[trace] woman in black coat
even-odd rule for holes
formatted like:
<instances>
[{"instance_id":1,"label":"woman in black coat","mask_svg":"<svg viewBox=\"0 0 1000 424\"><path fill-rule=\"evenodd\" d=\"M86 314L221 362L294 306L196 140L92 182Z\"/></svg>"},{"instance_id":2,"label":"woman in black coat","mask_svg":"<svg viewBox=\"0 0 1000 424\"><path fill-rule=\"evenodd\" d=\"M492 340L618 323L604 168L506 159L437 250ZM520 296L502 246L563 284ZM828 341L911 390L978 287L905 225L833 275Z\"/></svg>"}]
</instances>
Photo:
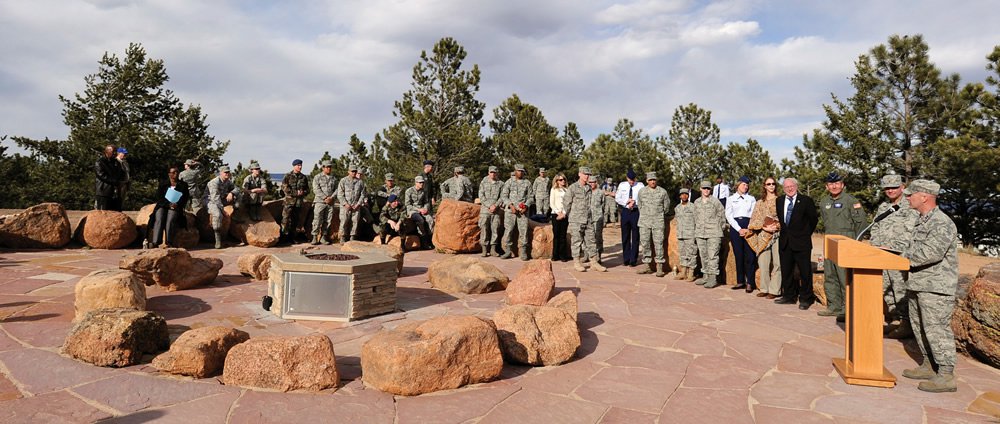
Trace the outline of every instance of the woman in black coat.
<instances>
[{"instance_id":1,"label":"woman in black coat","mask_svg":"<svg viewBox=\"0 0 1000 424\"><path fill-rule=\"evenodd\" d=\"M177 228L186 228L187 222L184 213L184 208L190 197L188 184L178 178L178 167L171 167L168 171L168 178L160 182L157 192L157 203L149 218L147 239L152 247L159 247L163 241L163 236L165 231L166 245L174 248L174 237ZM169 187L181 193L181 197L173 204L166 197Z\"/></svg>"}]
</instances>

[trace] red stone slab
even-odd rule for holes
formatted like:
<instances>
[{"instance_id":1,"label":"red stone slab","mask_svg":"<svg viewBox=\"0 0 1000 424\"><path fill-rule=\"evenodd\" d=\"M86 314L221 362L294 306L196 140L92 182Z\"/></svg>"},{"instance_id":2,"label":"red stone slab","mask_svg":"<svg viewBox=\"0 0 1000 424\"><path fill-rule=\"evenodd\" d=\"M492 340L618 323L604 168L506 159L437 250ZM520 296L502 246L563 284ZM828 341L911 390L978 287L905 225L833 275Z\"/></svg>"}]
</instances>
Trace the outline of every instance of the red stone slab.
<instances>
[{"instance_id":1,"label":"red stone slab","mask_svg":"<svg viewBox=\"0 0 1000 424\"><path fill-rule=\"evenodd\" d=\"M311 417L320 421L328 420L339 423L393 423L394 417L393 396L378 392L358 394L342 394L343 388L332 394L326 392L314 393L282 393L247 391L235 404L230 414L229 423L294 423L303 422L304 417Z\"/></svg>"},{"instance_id":2,"label":"red stone slab","mask_svg":"<svg viewBox=\"0 0 1000 424\"><path fill-rule=\"evenodd\" d=\"M496 405L500 403L518 391L518 387L507 385L491 387L473 387L446 391L411 397L400 396L396 398L396 424L402 424L413 423L417 424L441 422L463 422L484 416Z\"/></svg>"},{"instance_id":3,"label":"red stone slab","mask_svg":"<svg viewBox=\"0 0 1000 424\"><path fill-rule=\"evenodd\" d=\"M75 387L70 389L80 396L111 407L121 412L133 412L148 408L167 406L225 392L239 392L238 388L223 386L210 379L199 382L187 380L178 380L150 375L143 375L124 373L107 379Z\"/></svg>"},{"instance_id":4,"label":"red stone slab","mask_svg":"<svg viewBox=\"0 0 1000 424\"><path fill-rule=\"evenodd\" d=\"M659 412L668 398L679 385L685 375L678 373L672 373L656 370L637 368L609 367L599 371L596 375L575 390L575 394L581 398L590 401L622 408L655 414Z\"/></svg>"},{"instance_id":5,"label":"red stone slab","mask_svg":"<svg viewBox=\"0 0 1000 424\"><path fill-rule=\"evenodd\" d=\"M210 424L226 422L231 407L242 393L238 390L219 394L177 404L169 407L147 409L111 419L107 422L118 424L136 424L152 422L168 422L190 424Z\"/></svg>"},{"instance_id":6,"label":"red stone slab","mask_svg":"<svg viewBox=\"0 0 1000 424\"><path fill-rule=\"evenodd\" d=\"M887 402L878 395L878 391L888 392L888 390L866 387L865 393L836 395L826 396L818 399L813 406L815 411L832 415L838 417L875 422L886 422L911 423L922 422L923 416L923 409L919 404L898 398L892 402Z\"/></svg>"},{"instance_id":7,"label":"red stone slab","mask_svg":"<svg viewBox=\"0 0 1000 424\"><path fill-rule=\"evenodd\" d=\"M608 335L619 337L625 340L627 343L642 346L656 348L666 348L670 347L681 337L683 333L636 325L623 326L607 331Z\"/></svg>"},{"instance_id":8,"label":"red stone slab","mask_svg":"<svg viewBox=\"0 0 1000 424\"><path fill-rule=\"evenodd\" d=\"M653 424L657 422L658 415L650 414L631 410L614 407L611 407L600 421L601 424Z\"/></svg>"},{"instance_id":9,"label":"red stone slab","mask_svg":"<svg viewBox=\"0 0 1000 424\"><path fill-rule=\"evenodd\" d=\"M834 368L829 364L831 357L829 354L822 354L799 346L795 344L786 343L782 346L779 356L777 367L779 371L803 374L823 376L830 375Z\"/></svg>"},{"instance_id":10,"label":"red stone slab","mask_svg":"<svg viewBox=\"0 0 1000 424\"><path fill-rule=\"evenodd\" d=\"M595 375L606 366L588 360L579 360L558 366L537 368L535 372L527 375L518 383L522 388L562 395L568 395Z\"/></svg>"},{"instance_id":11,"label":"red stone slab","mask_svg":"<svg viewBox=\"0 0 1000 424\"><path fill-rule=\"evenodd\" d=\"M667 402L660 416L660 421L690 424L707 423L721 423L734 424L753 423L747 399L747 390L690 389L682 387L677 389Z\"/></svg>"},{"instance_id":12,"label":"red stone slab","mask_svg":"<svg viewBox=\"0 0 1000 424\"><path fill-rule=\"evenodd\" d=\"M774 372L761 378L759 382L751 388L750 396L762 405L782 408L801 409L806 410L811 409L812 402L821 397L835 394L827 386L835 378L829 376L825 377L778 372Z\"/></svg>"},{"instance_id":13,"label":"red stone slab","mask_svg":"<svg viewBox=\"0 0 1000 424\"><path fill-rule=\"evenodd\" d=\"M764 372L753 369L753 365L744 360L730 357L703 355L694 359L688 367L684 381L684 387L691 388L745 389L749 389L761 376Z\"/></svg>"},{"instance_id":14,"label":"red stone slab","mask_svg":"<svg viewBox=\"0 0 1000 424\"><path fill-rule=\"evenodd\" d=\"M57 349L62 346L68 333L72 327L72 323L68 322L54 322L42 320L37 322L29 321L5 322L4 327L10 334L30 346L38 348Z\"/></svg>"},{"instance_id":15,"label":"red stone slab","mask_svg":"<svg viewBox=\"0 0 1000 424\"><path fill-rule=\"evenodd\" d=\"M686 332L674 343L673 348L690 354L707 355L722 355L725 350L725 346L718 334L717 330L705 327L699 327Z\"/></svg>"},{"instance_id":16,"label":"red stone slab","mask_svg":"<svg viewBox=\"0 0 1000 424\"><path fill-rule=\"evenodd\" d=\"M106 378L112 377L121 371L97 367L84 363L41 349L20 349L6 352L0 352L0 360L4 365L13 379L20 383L22 388L35 395L55 391Z\"/></svg>"},{"instance_id":17,"label":"red stone slab","mask_svg":"<svg viewBox=\"0 0 1000 424\"><path fill-rule=\"evenodd\" d=\"M590 422L597 422L605 413L608 407L600 404L526 389L523 389L499 404L482 419L478 424L492 424L525 423L534 422L550 424L572 424Z\"/></svg>"},{"instance_id":18,"label":"red stone slab","mask_svg":"<svg viewBox=\"0 0 1000 424\"><path fill-rule=\"evenodd\" d=\"M64 391L60 391L32 397L28 397L5 402L0 410L0 422L9 423L82 423L94 422L111 416L110 414L92 406Z\"/></svg>"},{"instance_id":19,"label":"red stone slab","mask_svg":"<svg viewBox=\"0 0 1000 424\"><path fill-rule=\"evenodd\" d=\"M787 409L761 405L753 406L755 422L762 423L784 423L807 424L832 424L836 422L833 419L827 416L812 411L795 409Z\"/></svg>"},{"instance_id":20,"label":"red stone slab","mask_svg":"<svg viewBox=\"0 0 1000 424\"><path fill-rule=\"evenodd\" d=\"M14 400L23 397L23 395L11 381L4 375L0 373L0 402Z\"/></svg>"},{"instance_id":21,"label":"red stone slab","mask_svg":"<svg viewBox=\"0 0 1000 424\"><path fill-rule=\"evenodd\" d=\"M33 291L50 285L59 283L59 281L23 278L7 282L0 283L0 295L21 294L27 294Z\"/></svg>"},{"instance_id":22,"label":"red stone slab","mask_svg":"<svg viewBox=\"0 0 1000 424\"><path fill-rule=\"evenodd\" d=\"M639 367L646 368L678 374L684 374L687 367L693 358L691 355L670 351L665 351L629 345L626 345L619 353L607 361L611 365L627 367Z\"/></svg>"}]
</instances>

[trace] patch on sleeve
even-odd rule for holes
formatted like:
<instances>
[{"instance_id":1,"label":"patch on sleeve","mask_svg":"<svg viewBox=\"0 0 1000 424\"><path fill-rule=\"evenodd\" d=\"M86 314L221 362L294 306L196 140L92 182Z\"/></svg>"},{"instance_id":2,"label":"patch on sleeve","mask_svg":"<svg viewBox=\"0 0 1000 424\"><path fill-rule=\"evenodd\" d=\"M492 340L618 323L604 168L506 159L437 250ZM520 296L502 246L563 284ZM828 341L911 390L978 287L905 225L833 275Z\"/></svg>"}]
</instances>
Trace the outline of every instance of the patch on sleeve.
<instances>
[{"instance_id":1,"label":"patch on sleeve","mask_svg":"<svg viewBox=\"0 0 1000 424\"><path fill-rule=\"evenodd\" d=\"M863 206L859 203L857 203L853 205L853 208L855 209L859 209Z\"/></svg>"}]
</instances>

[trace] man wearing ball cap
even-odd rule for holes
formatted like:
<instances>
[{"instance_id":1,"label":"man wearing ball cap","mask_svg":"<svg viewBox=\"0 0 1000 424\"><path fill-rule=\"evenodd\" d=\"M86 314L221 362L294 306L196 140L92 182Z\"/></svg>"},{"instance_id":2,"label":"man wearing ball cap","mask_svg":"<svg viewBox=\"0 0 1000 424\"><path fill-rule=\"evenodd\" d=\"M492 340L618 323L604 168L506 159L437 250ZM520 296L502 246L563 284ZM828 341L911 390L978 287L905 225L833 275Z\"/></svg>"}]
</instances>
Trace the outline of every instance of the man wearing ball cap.
<instances>
[{"instance_id":1,"label":"man wearing ball cap","mask_svg":"<svg viewBox=\"0 0 1000 424\"><path fill-rule=\"evenodd\" d=\"M298 229L301 229L302 225L299 221L300 210L304 203L304 199L308 194L310 189L309 178L301 172L303 162L300 158L292 161L292 170L284 176L281 187L281 189L284 194L284 200L282 214L282 236L287 243L293 243L295 235Z\"/></svg>"}]
</instances>

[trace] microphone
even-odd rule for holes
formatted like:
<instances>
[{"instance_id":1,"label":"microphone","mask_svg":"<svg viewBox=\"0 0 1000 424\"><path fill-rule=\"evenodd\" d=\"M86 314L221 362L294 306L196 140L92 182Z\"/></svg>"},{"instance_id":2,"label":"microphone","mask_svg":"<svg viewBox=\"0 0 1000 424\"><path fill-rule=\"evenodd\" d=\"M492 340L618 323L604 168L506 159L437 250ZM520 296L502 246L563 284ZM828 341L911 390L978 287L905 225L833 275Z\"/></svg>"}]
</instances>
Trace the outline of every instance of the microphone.
<instances>
[{"instance_id":1,"label":"microphone","mask_svg":"<svg viewBox=\"0 0 1000 424\"><path fill-rule=\"evenodd\" d=\"M896 204L881 214L875 217L871 224L870 224L862 231L857 236L856 240L860 240L871 228L874 224L879 222L885 219L892 214L900 209L900 205Z\"/></svg>"}]
</instances>

